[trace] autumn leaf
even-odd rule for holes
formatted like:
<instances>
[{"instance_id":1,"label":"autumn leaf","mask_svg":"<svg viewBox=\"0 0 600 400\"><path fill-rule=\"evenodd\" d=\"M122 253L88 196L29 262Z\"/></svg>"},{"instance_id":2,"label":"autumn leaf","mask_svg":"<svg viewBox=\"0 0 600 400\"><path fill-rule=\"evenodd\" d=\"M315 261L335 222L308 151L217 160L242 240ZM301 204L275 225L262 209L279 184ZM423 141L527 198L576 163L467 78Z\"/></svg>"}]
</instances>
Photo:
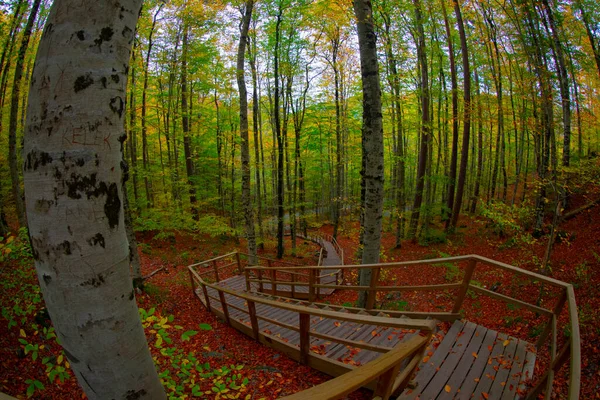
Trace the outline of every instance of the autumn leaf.
<instances>
[{"instance_id":1,"label":"autumn leaf","mask_svg":"<svg viewBox=\"0 0 600 400\"><path fill-rule=\"evenodd\" d=\"M449 385L445 385L444 390L448 393L452 392L451 391L451 386Z\"/></svg>"},{"instance_id":2,"label":"autumn leaf","mask_svg":"<svg viewBox=\"0 0 600 400\"><path fill-rule=\"evenodd\" d=\"M483 398L487 400L489 398L489 394L485 392L482 392L482 396L485 397Z\"/></svg>"},{"instance_id":3,"label":"autumn leaf","mask_svg":"<svg viewBox=\"0 0 600 400\"><path fill-rule=\"evenodd\" d=\"M503 342L503 346L505 347L511 342L509 341L511 340L507 339Z\"/></svg>"},{"instance_id":4,"label":"autumn leaf","mask_svg":"<svg viewBox=\"0 0 600 400\"><path fill-rule=\"evenodd\" d=\"M334 325L336 327L338 327L342 324L340 322L336 321L335 320Z\"/></svg>"},{"instance_id":5,"label":"autumn leaf","mask_svg":"<svg viewBox=\"0 0 600 400\"><path fill-rule=\"evenodd\" d=\"M473 352L472 355L474 358L478 358L478 354L475 352Z\"/></svg>"}]
</instances>

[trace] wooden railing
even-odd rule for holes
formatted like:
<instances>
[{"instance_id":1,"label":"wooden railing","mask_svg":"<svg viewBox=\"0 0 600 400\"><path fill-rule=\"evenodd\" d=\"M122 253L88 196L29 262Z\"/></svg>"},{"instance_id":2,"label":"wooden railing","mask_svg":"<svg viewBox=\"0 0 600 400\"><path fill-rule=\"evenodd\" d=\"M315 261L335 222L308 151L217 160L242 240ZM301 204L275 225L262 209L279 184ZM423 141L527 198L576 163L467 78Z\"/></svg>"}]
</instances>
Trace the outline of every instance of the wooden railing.
<instances>
[{"instance_id":1,"label":"wooden railing","mask_svg":"<svg viewBox=\"0 0 600 400\"><path fill-rule=\"evenodd\" d=\"M218 304L227 323L232 325L257 340L264 341L265 336L269 336L268 342L272 345L279 339L259 330L259 319L299 333L300 345L296 347L281 343L283 347L278 348L294 359L312 367L322 366L324 362L331 364L330 374L338 375L357 368L351 365L344 364L342 369L339 362L321 356L310 349L311 337L356 348L385 353L389 352L383 360L368 363L371 378L367 379L363 376L359 379L360 383L357 387L355 382L350 383L350 388L345 388L342 393L348 393L379 377L375 391L385 398L395 391L404 387L417 367L436 326L435 321L404 318L392 318L326 310L298 305L256 296L245 292L235 291L204 279L195 269L205 262L188 266L193 291L205 304L209 311L213 311L213 307ZM417 331L415 337L394 348L366 343L362 341L340 338L311 329L311 317L324 318L361 324ZM262 304L298 313L298 322L296 326L256 314L256 304ZM229 309L234 309L248 315L250 326L239 323L229 316ZM245 308L234 305L232 301L228 301L226 295L244 300ZM216 292L217 296L209 294L209 288ZM218 275L218 267L213 272ZM218 262L224 258L217 258Z\"/></svg>"},{"instance_id":2,"label":"wooden railing","mask_svg":"<svg viewBox=\"0 0 600 400\"><path fill-rule=\"evenodd\" d=\"M423 349L427 346L429 336L413 336L410 340L397 345L394 349L361 367L332 380L282 399L289 400L302 400L307 399L316 400L337 399L341 398L373 381L378 380L374 394L374 398L379 398L386 400L395 392L407 384L412 372L419 363L421 359ZM400 368L407 359L411 360L400 375Z\"/></svg>"},{"instance_id":3,"label":"wooden railing","mask_svg":"<svg viewBox=\"0 0 600 400\"><path fill-rule=\"evenodd\" d=\"M483 295L509 304L513 307L524 308L539 316L546 319L545 326L539 335L536 345L537 352L548 350L550 363L534 384L526 397L532 399L544 391L547 397L552 391L555 373L569 360L569 400L578 399L580 388L580 374L581 366L579 324L573 286L564 282L477 255L463 256L404 262L369 265L352 265L335 267L342 271L372 269L372 279L369 286L351 285L341 283L336 280L335 284L322 284L318 278L322 276L319 272L328 268L323 266L281 268L274 272L270 269L271 277L286 272L309 271L308 282L271 280L272 285L283 284L295 287L301 286L308 287L309 301L317 300L319 289L329 289L363 291L367 292L366 311L375 309L378 294L397 292L443 291L455 291L454 301L450 309L444 312L402 311L385 311L392 316L402 315L415 318L431 318L450 321L458 319L468 292ZM391 286L380 280L382 273L387 270L412 266L429 266L461 262L466 263L459 281L439 284ZM493 275L504 272L524 279L531 284L541 285L540 293L551 287L556 289L556 300L553 305L544 307L541 301L528 301L481 286L473 277L477 270ZM245 272L247 277L251 270L258 277L268 269L261 267L248 267ZM569 321L560 326L562 313L566 310ZM260 278L249 280L260 284ZM559 333L564 337L559 341Z\"/></svg>"}]
</instances>

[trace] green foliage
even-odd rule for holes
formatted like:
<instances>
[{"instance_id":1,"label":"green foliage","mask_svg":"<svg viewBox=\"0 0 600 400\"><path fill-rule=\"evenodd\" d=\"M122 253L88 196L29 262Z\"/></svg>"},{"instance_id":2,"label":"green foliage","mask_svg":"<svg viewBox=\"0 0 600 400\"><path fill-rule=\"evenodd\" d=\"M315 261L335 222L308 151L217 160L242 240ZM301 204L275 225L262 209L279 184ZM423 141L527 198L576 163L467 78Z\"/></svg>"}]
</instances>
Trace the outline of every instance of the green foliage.
<instances>
[{"instance_id":1,"label":"green foliage","mask_svg":"<svg viewBox=\"0 0 600 400\"><path fill-rule=\"evenodd\" d=\"M0 263L3 263L11 261L17 261L22 264L30 263L32 259L32 254L27 229L25 228L20 228L17 236L9 235L5 238L0 236Z\"/></svg>"},{"instance_id":2,"label":"green foliage","mask_svg":"<svg viewBox=\"0 0 600 400\"><path fill-rule=\"evenodd\" d=\"M227 219L223 217L212 214L203 214L199 219L195 225L195 231L199 233L211 235L209 236L214 237L232 237L237 236L240 232L237 230L230 227Z\"/></svg>"},{"instance_id":3,"label":"green foliage","mask_svg":"<svg viewBox=\"0 0 600 400\"><path fill-rule=\"evenodd\" d=\"M458 266L456 264L448 262L449 263L443 263L441 264L446 270L444 277L445 277L446 281L451 282L455 282L460 276L460 270ZM444 258L450 257L450 255L442 252L439 252L439 257Z\"/></svg>"},{"instance_id":4,"label":"green foliage","mask_svg":"<svg viewBox=\"0 0 600 400\"><path fill-rule=\"evenodd\" d=\"M481 214L486 220L486 227L493 233L501 238L508 238L502 247L507 248L523 245L531 245L536 241L529 233L524 232L533 226L534 218L534 209L523 205L519 206L505 204L502 202L490 201L481 205Z\"/></svg>"},{"instance_id":5,"label":"green foliage","mask_svg":"<svg viewBox=\"0 0 600 400\"><path fill-rule=\"evenodd\" d=\"M431 229L425 231L420 235L419 240L419 244L422 246L427 246L437 244L445 244L447 241L446 233L444 231Z\"/></svg>"},{"instance_id":6,"label":"green foliage","mask_svg":"<svg viewBox=\"0 0 600 400\"><path fill-rule=\"evenodd\" d=\"M174 330L181 331L183 327L170 324L174 322L172 314L166 317L159 315L154 307L146 311L140 307L139 312L141 321L148 335L154 335L149 341L155 355L154 360L159 373L159 377L167 393L169 399L178 399L187 397L190 393L195 397L205 398L216 394L237 397L247 390L249 379L243 375L244 365L226 365L213 368L209 362L202 362L201 355L194 352L185 353L181 348L174 346L170 335ZM190 341L201 332L193 330L189 330L182 333L180 337L180 341ZM212 330L212 325L205 323L199 323L199 329L203 331ZM210 354L210 348L206 346L202 348Z\"/></svg>"},{"instance_id":7,"label":"green foliage","mask_svg":"<svg viewBox=\"0 0 600 400\"><path fill-rule=\"evenodd\" d=\"M168 289L163 288L155 285L151 283L146 283L143 290L149 295L151 296L156 304L160 304L162 303L167 299L168 295Z\"/></svg>"},{"instance_id":8,"label":"green foliage","mask_svg":"<svg viewBox=\"0 0 600 400\"><path fill-rule=\"evenodd\" d=\"M33 396L33 395L37 390L41 390L40 391L45 389L44 385L39 381L37 380L28 379L24 382L29 385L28 386L26 393L28 398Z\"/></svg>"}]
</instances>

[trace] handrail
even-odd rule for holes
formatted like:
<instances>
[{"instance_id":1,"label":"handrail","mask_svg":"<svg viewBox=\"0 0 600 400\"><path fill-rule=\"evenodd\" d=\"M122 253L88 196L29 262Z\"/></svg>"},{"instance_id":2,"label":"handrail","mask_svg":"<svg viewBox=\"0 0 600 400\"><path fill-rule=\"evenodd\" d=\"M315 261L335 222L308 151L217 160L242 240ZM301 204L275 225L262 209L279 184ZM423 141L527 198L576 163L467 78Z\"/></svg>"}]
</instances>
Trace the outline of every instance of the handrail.
<instances>
[{"instance_id":1,"label":"handrail","mask_svg":"<svg viewBox=\"0 0 600 400\"><path fill-rule=\"evenodd\" d=\"M292 287L309 286L309 300L314 302L316 293L322 289L367 290L368 294L367 310L372 309L378 292L395 291L459 290L453 307L447 316L458 316L468 291L472 291L504 302L526 308L535 313L548 318L548 322L536 345L538 350L543 349L549 338L553 339L548 346L550 353L550 363L545 373L534 382L534 388L529 392L532 397L545 391L548 393L552 391L554 374L569 358L569 400L578 399L580 390L581 352L579 325L574 290L572 285L540 274L522 269L478 255L465 255L445 258L364 265L342 265L334 267L342 271L353 269L370 269L378 271L409 266L443 264L451 262L468 262L461 282L433 285L382 286L378 284L380 274L374 272L375 280L368 286L346 286L338 284L321 284L320 278L329 274L318 271L330 270L332 266L286 266L271 268L256 266L245 268L247 278L251 271L258 272L259 279L251 281L260 283L280 284L286 284ZM552 310L535 304L474 285L471 279L479 264L499 269L523 276L532 282L538 282L559 288L561 296ZM262 280L262 272L271 271L273 278L277 272L292 274L299 270L309 270L309 282L287 282L274 280ZM558 327L557 322L561 313L566 306L569 316L568 326L571 333L567 339L566 345L558 351L557 344ZM215 287L207 283L206 287ZM334 318L345 319L337 316Z\"/></svg>"},{"instance_id":2,"label":"handrail","mask_svg":"<svg viewBox=\"0 0 600 400\"><path fill-rule=\"evenodd\" d=\"M329 400L338 399L343 397L378 378L377 388L374 393L374 397L380 396L382 399L387 400L393 391L394 383L402 363L410 357L415 355L419 356L419 350L423 350L429 341L429 336L414 336L407 341L401 343L388 352L361 367L355 369L339 377L298 393L282 398L284 400L301 400L305 399L320 400Z\"/></svg>"}]
</instances>

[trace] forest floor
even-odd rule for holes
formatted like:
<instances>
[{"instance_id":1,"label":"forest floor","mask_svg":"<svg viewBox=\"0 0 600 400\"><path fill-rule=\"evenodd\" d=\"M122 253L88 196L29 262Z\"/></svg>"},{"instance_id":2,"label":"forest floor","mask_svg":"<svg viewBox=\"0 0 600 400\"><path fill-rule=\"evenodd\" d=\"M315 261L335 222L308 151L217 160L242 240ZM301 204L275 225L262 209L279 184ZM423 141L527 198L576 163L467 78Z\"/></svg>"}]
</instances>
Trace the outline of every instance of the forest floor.
<instances>
[{"instance_id":1,"label":"forest floor","mask_svg":"<svg viewBox=\"0 0 600 400\"><path fill-rule=\"evenodd\" d=\"M146 282L145 292L136 296L150 345L168 390L176 397L270 399L296 392L327 380L326 376L291 360L284 355L258 344L229 326L206 310L192 293L186 265L238 250L244 251L244 244L229 239L187 234L177 232L156 236L156 232L145 232L138 235L144 275L166 266ZM84 398L41 310L43 306L31 262L20 262L17 256L13 261L5 263L0 270L0 305L13 307L0 320L0 391L21 398L51 399ZM600 224L600 204L561 224L559 228L561 240L556 243L551 258L551 277L574 284L579 312L582 348L581 399L600 399L600 312ZM457 233L445 237L440 226L432 225L427 242L403 241L401 249L396 249L393 232L386 218L382 247L382 262L417 260L467 254L477 254L538 273L548 239L547 234L536 240L518 234L502 237L492 233L489 219L463 217ZM470 296L463 310L468 319L494 329L535 341L540 322L538 317L477 296ZM456 266L449 264L440 268L399 269L385 279L398 284L442 283L458 276ZM437 310L446 308L452 296L409 295L398 298L381 298L379 302L402 309ZM346 252L346 264L354 263L358 244L358 222L347 222L339 234L339 242ZM314 264L318 246L301 240L296 256L286 256L286 260L304 264ZM476 278L482 286L510 287L516 283L509 278L484 271ZM589 187L584 194L572 197L569 209L574 209L599 198L599 187ZM544 288L518 283L519 298L535 298ZM326 300L342 304L354 302L355 296L340 292ZM566 367L557 377L558 397L564 397ZM267 241L262 256L275 256L275 241ZM318 229L331 234L332 226L323 225ZM11 246L5 238L1 251ZM353 397L362 398L366 394L359 392ZM563 328L562 337L570 334ZM285 248L290 249L289 238Z\"/></svg>"}]
</instances>

